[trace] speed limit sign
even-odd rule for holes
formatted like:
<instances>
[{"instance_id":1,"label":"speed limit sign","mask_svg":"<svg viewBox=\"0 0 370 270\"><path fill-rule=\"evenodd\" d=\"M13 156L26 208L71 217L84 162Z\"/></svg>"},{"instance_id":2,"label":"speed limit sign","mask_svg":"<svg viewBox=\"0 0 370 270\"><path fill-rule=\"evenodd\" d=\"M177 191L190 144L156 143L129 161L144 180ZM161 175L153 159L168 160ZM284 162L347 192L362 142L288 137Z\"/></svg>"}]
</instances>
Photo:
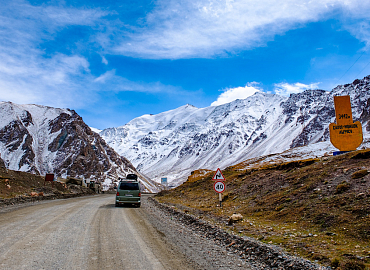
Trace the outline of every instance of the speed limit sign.
<instances>
[{"instance_id":1,"label":"speed limit sign","mask_svg":"<svg viewBox=\"0 0 370 270\"><path fill-rule=\"evenodd\" d=\"M222 181L216 181L214 184L214 190L218 193L222 193L224 192L226 187L225 188L225 183Z\"/></svg>"}]
</instances>

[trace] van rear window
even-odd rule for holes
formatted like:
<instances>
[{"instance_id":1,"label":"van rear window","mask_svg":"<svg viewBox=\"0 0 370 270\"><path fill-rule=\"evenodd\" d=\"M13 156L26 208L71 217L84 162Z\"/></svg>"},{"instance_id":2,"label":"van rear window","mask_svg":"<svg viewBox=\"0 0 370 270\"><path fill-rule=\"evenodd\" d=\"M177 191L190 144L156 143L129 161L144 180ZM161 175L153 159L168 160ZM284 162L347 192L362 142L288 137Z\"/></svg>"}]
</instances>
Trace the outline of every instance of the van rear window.
<instances>
[{"instance_id":1,"label":"van rear window","mask_svg":"<svg viewBox=\"0 0 370 270\"><path fill-rule=\"evenodd\" d=\"M120 183L120 185L119 189L124 190L139 190L139 186L138 183Z\"/></svg>"}]
</instances>

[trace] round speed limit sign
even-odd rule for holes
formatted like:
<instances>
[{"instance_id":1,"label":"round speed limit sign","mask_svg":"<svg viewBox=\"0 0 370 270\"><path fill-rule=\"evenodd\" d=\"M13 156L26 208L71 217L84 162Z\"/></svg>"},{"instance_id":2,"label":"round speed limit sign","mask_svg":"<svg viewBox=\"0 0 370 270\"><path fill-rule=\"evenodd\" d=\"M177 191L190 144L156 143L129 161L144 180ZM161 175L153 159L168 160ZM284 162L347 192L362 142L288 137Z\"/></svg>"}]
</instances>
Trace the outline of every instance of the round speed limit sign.
<instances>
[{"instance_id":1,"label":"round speed limit sign","mask_svg":"<svg viewBox=\"0 0 370 270\"><path fill-rule=\"evenodd\" d=\"M216 181L214 184L214 189L217 193L221 193L224 192L226 187L224 182L220 181Z\"/></svg>"}]
</instances>

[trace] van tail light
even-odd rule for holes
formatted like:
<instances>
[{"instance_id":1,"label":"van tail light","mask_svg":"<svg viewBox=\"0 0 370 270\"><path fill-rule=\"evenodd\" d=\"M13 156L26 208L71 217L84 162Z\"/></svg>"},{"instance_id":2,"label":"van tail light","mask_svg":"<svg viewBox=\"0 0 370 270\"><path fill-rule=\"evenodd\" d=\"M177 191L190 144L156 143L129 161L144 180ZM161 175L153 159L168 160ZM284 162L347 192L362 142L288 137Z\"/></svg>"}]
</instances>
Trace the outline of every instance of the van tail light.
<instances>
[{"instance_id":1,"label":"van tail light","mask_svg":"<svg viewBox=\"0 0 370 270\"><path fill-rule=\"evenodd\" d=\"M116 195L117 196L119 196L120 195L118 191Z\"/></svg>"},{"instance_id":2,"label":"van tail light","mask_svg":"<svg viewBox=\"0 0 370 270\"><path fill-rule=\"evenodd\" d=\"M139 193L138 196L141 197L141 193Z\"/></svg>"}]
</instances>

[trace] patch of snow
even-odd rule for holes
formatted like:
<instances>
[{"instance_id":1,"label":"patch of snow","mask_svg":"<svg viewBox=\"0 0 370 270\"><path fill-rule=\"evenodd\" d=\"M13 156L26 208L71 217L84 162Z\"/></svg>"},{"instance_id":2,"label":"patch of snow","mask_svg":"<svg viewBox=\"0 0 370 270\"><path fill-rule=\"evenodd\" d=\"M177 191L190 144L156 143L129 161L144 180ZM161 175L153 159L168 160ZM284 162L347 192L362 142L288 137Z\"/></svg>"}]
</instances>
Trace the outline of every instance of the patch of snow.
<instances>
[{"instance_id":1,"label":"patch of snow","mask_svg":"<svg viewBox=\"0 0 370 270\"><path fill-rule=\"evenodd\" d=\"M90 127L90 129L94 132L99 134L102 130L96 128Z\"/></svg>"}]
</instances>

